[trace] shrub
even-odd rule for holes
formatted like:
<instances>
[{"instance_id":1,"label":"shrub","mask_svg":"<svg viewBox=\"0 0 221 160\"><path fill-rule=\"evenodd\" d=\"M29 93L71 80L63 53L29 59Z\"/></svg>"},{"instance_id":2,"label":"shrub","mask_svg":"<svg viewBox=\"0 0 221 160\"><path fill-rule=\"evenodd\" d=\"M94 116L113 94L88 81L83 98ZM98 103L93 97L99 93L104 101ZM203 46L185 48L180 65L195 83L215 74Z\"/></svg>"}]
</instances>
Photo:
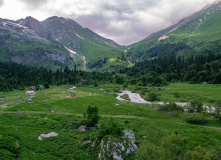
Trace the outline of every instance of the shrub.
<instances>
[{"instance_id":1,"label":"shrub","mask_svg":"<svg viewBox=\"0 0 221 160\"><path fill-rule=\"evenodd\" d=\"M216 117L219 123L221 123L221 115L217 115Z\"/></svg>"},{"instance_id":2,"label":"shrub","mask_svg":"<svg viewBox=\"0 0 221 160\"><path fill-rule=\"evenodd\" d=\"M140 80L137 84L137 86L143 86L143 84Z\"/></svg>"},{"instance_id":3,"label":"shrub","mask_svg":"<svg viewBox=\"0 0 221 160\"><path fill-rule=\"evenodd\" d=\"M214 158L213 154L209 151L207 151L200 146L198 146L195 148L195 152L193 154L193 160L201 160L199 159L206 160L210 160L214 159Z\"/></svg>"},{"instance_id":4,"label":"shrub","mask_svg":"<svg viewBox=\"0 0 221 160\"><path fill-rule=\"evenodd\" d=\"M217 101L216 101L214 106L215 108L215 112L218 116L221 112L221 101L219 100ZM220 118L221 118L221 117L220 116Z\"/></svg>"},{"instance_id":5,"label":"shrub","mask_svg":"<svg viewBox=\"0 0 221 160\"><path fill-rule=\"evenodd\" d=\"M157 94L155 93L149 93L148 96L148 101L156 101L158 98Z\"/></svg>"},{"instance_id":6,"label":"shrub","mask_svg":"<svg viewBox=\"0 0 221 160\"><path fill-rule=\"evenodd\" d=\"M127 88L128 86L128 84L126 82L123 86L123 88Z\"/></svg>"},{"instance_id":7,"label":"shrub","mask_svg":"<svg viewBox=\"0 0 221 160\"><path fill-rule=\"evenodd\" d=\"M175 92L173 93L175 97L180 97L179 93L177 92Z\"/></svg>"},{"instance_id":8,"label":"shrub","mask_svg":"<svg viewBox=\"0 0 221 160\"><path fill-rule=\"evenodd\" d=\"M198 113L188 113L186 114L185 114L183 118L184 118L184 119L187 123L198 124L205 124L207 122L204 116Z\"/></svg>"},{"instance_id":9,"label":"shrub","mask_svg":"<svg viewBox=\"0 0 221 160\"><path fill-rule=\"evenodd\" d=\"M184 109L173 102L169 102L171 103L163 105L157 110L165 112L170 112L179 111L184 112Z\"/></svg>"},{"instance_id":10,"label":"shrub","mask_svg":"<svg viewBox=\"0 0 221 160\"><path fill-rule=\"evenodd\" d=\"M141 95L145 95L145 92L143 91L142 90Z\"/></svg>"},{"instance_id":11,"label":"shrub","mask_svg":"<svg viewBox=\"0 0 221 160\"><path fill-rule=\"evenodd\" d=\"M100 124L99 127L99 134L98 132L99 138L103 138L106 134L107 135L122 136L123 134L123 128L120 123L114 121L113 118L110 118L107 122L106 124L103 120Z\"/></svg>"},{"instance_id":12,"label":"shrub","mask_svg":"<svg viewBox=\"0 0 221 160\"><path fill-rule=\"evenodd\" d=\"M122 98L126 100L130 101L129 95L127 94L120 96Z\"/></svg>"},{"instance_id":13,"label":"shrub","mask_svg":"<svg viewBox=\"0 0 221 160\"><path fill-rule=\"evenodd\" d=\"M119 93L121 91L118 89L114 89L115 94L116 93Z\"/></svg>"},{"instance_id":14,"label":"shrub","mask_svg":"<svg viewBox=\"0 0 221 160\"><path fill-rule=\"evenodd\" d=\"M87 113L86 115L87 119L86 123L87 127L92 127L96 124L97 124L100 117L98 114L98 107L95 106L95 107L88 106Z\"/></svg>"},{"instance_id":15,"label":"shrub","mask_svg":"<svg viewBox=\"0 0 221 160\"><path fill-rule=\"evenodd\" d=\"M192 112L196 112L201 113L203 110L203 105L201 101L197 99L194 100L190 102L190 107L189 112L194 113Z\"/></svg>"}]
</instances>

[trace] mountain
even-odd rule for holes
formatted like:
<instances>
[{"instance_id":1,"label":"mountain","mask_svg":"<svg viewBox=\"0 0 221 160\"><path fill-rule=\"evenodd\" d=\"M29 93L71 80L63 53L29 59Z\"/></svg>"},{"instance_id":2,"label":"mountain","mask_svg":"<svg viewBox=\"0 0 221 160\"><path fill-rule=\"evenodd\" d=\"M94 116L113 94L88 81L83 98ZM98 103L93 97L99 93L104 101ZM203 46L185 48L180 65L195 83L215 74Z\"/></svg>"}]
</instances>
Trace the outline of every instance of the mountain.
<instances>
[{"instance_id":1,"label":"mountain","mask_svg":"<svg viewBox=\"0 0 221 160\"><path fill-rule=\"evenodd\" d=\"M40 22L32 17L28 17L15 21L4 19L0 19L0 53L1 57L0 60L5 61L14 61L19 63L30 64L47 67L54 68L68 66L72 68L76 65L82 69L104 68L108 68L127 64L123 54L121 47L115 42L109 39L100 36L89 29L88 28L84 28L73 20L55 16Z\"/></svg>"},{"instance_id":2,"label":"mountain","mask_svg":"<svg viewBox=\"0 0 221 160\"><path fill-rule=\"evenodd\" d=\"M149 36L143 40L128 47L127 53L134 59L151 58L164 55L171 54L177 55L184 56L192 55L198 53L216 53L221 51L221 0L218 0L208 5L200 11L188 17L183 19L175 25L153 34ZM164 54L161 52L164 51ZM166 49L169 48L169 50Z\"/></svg>"}]
</instances>

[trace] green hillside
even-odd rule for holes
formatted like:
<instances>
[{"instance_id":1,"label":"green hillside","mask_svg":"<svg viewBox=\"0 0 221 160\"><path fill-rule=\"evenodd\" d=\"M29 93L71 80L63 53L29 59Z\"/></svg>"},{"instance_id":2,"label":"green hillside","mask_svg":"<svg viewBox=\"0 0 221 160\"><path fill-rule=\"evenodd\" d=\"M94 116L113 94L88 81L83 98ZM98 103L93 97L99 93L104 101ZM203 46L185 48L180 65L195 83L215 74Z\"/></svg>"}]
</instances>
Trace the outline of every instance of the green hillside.
<instances>
[{"instance_id":1,"label":"green hillside","mask_svg":"<svg viewBox=\"0 0 221 160\"><path fill-rule=\"evenodd\" d=\"M219 1L208 6L193 15L182 20L177 24L166 29L151 35L142 41L138 43L134 44L129 47L128 54L133 58L139 58L139 53L147 54L145 56L151 58L153 55L149 54L150 50L156 46L157 47L164 45L172 44L178 47L181 42L188 46L188 50L182 47L180 48L176 55L185 55L184 52L188 55L199 53L219 52L219 45L221 45L221 27L220 29L221 23L221 2Z\"/></svg>"},{"instance_id":2,"label":"green hillside","mask_svg":"<svg viewBox=\"0 0 221 160\"><path fill-rule=\"evenodd\" d=\"M17 21L13 21L5 19L0 19L0 56L1 54L0 60L5 61L13 61L19 63L48 67L54 69L67 66L73 69L75 64L81 69L92 70L101 69L115 69L116 67L128 65L126 56L122 55L123 51L122 47L113 41L100 36L87 28L84 28L73 20L60 17L51 17L41 22L31 17L29 17ZM100 59L105 59L105 63L100 61Z\"/></svg>"}]
</instances>

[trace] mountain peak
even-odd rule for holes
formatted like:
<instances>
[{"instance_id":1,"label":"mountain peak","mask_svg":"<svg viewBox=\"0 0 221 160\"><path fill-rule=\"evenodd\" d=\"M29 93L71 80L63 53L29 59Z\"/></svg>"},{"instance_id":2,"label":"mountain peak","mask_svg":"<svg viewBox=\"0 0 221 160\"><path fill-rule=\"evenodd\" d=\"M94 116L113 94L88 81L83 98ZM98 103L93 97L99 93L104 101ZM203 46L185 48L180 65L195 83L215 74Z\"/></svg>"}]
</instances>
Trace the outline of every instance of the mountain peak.
<instances>
[{"instance_id":1,"label":"mountain peak","mask_svg":"<svg viewBox=\"0 0 221 160\"><path fill-rule=\"evenodd\" d=\"M205 10L215 5L216 5L221 2L221 0L217 0L209 4L205 7L202 9Z\"/></svg>"},{"instance_id":2,"label":"mountain peak","mask_svg":"<svg viewBox=\"0 0 221 160\"><path fill-rule=\"evenodd\" d=\"M39 21L36 19L30 16L26 17L24 20L23 19L21 24L28 27L32 29L36 29L34 28L41 26Z\"/></svg>"}]
</instances>

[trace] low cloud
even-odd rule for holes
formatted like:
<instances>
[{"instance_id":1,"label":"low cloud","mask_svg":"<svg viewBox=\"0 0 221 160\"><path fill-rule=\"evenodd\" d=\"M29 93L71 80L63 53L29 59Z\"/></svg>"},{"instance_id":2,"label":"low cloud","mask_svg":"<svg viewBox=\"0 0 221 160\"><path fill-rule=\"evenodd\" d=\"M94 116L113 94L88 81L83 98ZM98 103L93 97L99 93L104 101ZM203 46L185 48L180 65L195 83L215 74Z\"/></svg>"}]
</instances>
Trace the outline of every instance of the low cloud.
<instances>
[{"instance_id":1,"label":"low cloud","mask_svg":"<svg viewBox=\"0 0 221 160\"><path fill-rule=\"evenodd\" d=\"M175 24L183 18L189 16L203 8L207 4L212 2L215 0L181 0L177 1L173 0L124 0L112 0L108 1L100 0L64 0L66 1L58 0L12 0L8 1L5 1L5 5L0 9L0 15L10 19L19 19L28 16L32 16L40 20L43 20L51 16L61 16L67 18L71 18L76 21L84 27L86 27L90 29L104 37L112 39L120 44L130 44L141 40L153 33ZM19 6L18 10L12 7L11 3L14 6ZM0 0L0 6L3 1Z\"/></svg>"},{"instance_id":2,"label":"low cloud","mask_svg":"<svg viewBox=\"0 0 221 160\"><path fill-rule=\"evenodd\" d=\"M4 3L4 0L0 0L0 7L2 7Z\"/></svg>"},{"instance_id":3,"label":"low cloud","mask_svg":"<svg viewBox=\"0 0 221 160\"><path fill-rule=\"evenodd\" d=\"M20 1L24 3L29 7L25 9L27 9L34 10L32 9L37 10L38 10L40 6L41 8L43 4L44 5L49 1L47 0L22 0Z\"/></svg>"}]
</instances>

